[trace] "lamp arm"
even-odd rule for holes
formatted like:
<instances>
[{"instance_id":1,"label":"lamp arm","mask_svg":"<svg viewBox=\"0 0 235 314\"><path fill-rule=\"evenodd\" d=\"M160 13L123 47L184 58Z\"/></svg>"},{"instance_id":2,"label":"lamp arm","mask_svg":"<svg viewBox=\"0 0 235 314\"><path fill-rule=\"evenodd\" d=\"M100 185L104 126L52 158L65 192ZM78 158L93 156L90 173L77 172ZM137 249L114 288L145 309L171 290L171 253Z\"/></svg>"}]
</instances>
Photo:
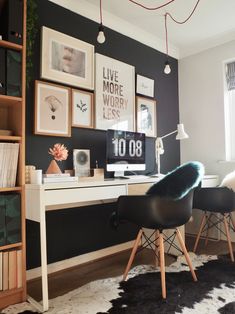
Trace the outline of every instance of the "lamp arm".
<instances>
[{"instance_id":1,"label":"lamp arm","mask_svg":"<svg viewBox=\"0 0 235 314\"><path fill-rule=\"evenodd\" d=\"M161 138L162 139L167 137L175 133L177 133L178 130L174 130L176 131L173 131L159 138Z\"/></svg>"}]
</instances>

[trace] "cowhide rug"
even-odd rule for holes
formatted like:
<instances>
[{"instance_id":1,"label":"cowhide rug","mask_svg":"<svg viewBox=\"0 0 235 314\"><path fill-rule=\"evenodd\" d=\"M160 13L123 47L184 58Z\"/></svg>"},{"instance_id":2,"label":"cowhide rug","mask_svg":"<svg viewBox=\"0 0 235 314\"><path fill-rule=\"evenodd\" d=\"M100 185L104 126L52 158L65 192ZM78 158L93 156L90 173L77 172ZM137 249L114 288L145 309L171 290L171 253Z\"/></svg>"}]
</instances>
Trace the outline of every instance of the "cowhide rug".
<instances>
[{"instance_id":1,"label":"cowhide rug","mask_svg":"<svg viewBox=\"0 0 235 314\"><path fill-rule=\"evenodd\" d=\"M50 300L50 308L47 314L93 314L98 313L131 314L169 314L173 313L194 314L209 314L220 313L222 314L235 313L235 263L232 263L228 257L224 256L220 257L203 255L197 256L191 253L191 257L198 278L198 282L193 282L191 275L183 257L178 258L177 262L166 268L167 299L164 301L161 297L161 286L159 269L156 270L150 266L138 266L132 269L126 282L120 282L121 277L111 278L92 282L65 295ZM2 314L37 313L29 303L22 303L22 304L11 306L1 312Z\"/></svg>"}]
</instances>

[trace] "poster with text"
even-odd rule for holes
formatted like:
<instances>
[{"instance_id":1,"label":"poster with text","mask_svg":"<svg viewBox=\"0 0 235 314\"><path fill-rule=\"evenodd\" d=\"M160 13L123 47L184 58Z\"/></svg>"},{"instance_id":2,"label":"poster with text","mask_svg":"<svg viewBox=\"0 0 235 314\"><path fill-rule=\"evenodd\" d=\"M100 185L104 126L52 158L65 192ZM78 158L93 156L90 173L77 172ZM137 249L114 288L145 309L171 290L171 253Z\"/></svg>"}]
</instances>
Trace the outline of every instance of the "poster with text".
<instances>
[{"instance_id":1,"label":"poster with text","mask_svg":"<svg viewBox=\"0 0 235 314\"><path fill-rule=\"evenodd\" d=\"M96 96L96 128L104 130L111 129L130 131L134 131L135 129L135 68L132 66L100 54L96 54L96 84L95 88Z\"/></svg>"}]
</instances>

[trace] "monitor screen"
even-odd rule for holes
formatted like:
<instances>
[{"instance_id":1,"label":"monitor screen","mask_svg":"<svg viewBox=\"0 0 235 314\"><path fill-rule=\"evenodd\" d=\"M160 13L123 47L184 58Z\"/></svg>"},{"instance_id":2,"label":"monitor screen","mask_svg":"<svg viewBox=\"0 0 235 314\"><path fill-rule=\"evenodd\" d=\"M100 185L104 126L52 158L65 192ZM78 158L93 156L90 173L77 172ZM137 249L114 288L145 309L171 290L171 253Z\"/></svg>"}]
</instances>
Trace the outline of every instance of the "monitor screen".
<instances>
[{"instance_id":1,"label":"monitor screen","mask_svg":"<svg viewBox=\"0 0 235 314\"><path fill-rule=\"evenodd\" d=\"M106 152L107 154L107 171L129 171L145 170L146 167L145 162L145 134L141 133L125 131L117 130L107 130Z\"/></svg>"}]
</instances>

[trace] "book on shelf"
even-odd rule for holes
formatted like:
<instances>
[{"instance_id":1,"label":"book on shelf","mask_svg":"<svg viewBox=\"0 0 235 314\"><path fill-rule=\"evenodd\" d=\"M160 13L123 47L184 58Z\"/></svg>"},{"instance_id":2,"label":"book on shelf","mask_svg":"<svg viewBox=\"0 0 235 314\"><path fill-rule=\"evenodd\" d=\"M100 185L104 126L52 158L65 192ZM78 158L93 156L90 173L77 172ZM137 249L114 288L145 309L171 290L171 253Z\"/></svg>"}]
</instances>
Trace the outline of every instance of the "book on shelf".
<instances>
[{"instance_id":1,"label":"book on shelf","mask_svg":"<svg viewBox=\"0 0 235 314\"><path fill-rule=\"evenodd\" d=\"M0 252L0 291L4 290L3 289L3 264L2 260L3 256L3 252Z\"/></svg>"},{"instance_id":2,"label":"book on shelf","mask_svg":"<svg viewBox=\"0 0 235 314\"><path fill-rule=\"evenodd\" d=\"M17 287L17 251L15 250L11 250L13 251L9 251L9 280L9 289L13 289Z\"/></svg>"},{"instance_id":3,"label":"book on shelf","mask_svg":"<svg viewBox=\"0 0 235 314\"><path fill-rule=\"evenodd\" d=\"M47 178L62 177L68 177L71 175L68 173L56 173L52 174L44 174L43 177Z\"/></svg>"},{"instance_id":4,"label":"book on shelf","mask_svg":"<svg viewBox=\"0 0 235 314\"><path fill-rule=\"evenodd\" d=\"M2 143L1 141L0 146L0 188L9 187L14 187L16 182L17 167L18 163L19 147L19 143Z\"/></svg>"},{"instance_id":5,"label":"book on shelf","mask_svg":"<svg viewBox=\"0 0 235 314\"><path fill-rule=\"evenodd\" d=\"M78 182L78 177L74 176L67 176L63 177L43 177L43 183L54 183L63 182L61 183L66 182Z\"/></svg>"},{"instance_id":6,"label":"book on shelf","mask_svg":"<svg viewBox=\"0 0 235 314\"><path fill-rule=\"evenodd\" d=\"M3 290L8 290L9 288L8 282L9 272L8 255L8 251L4 251L3 253L3 257L2 261L3 265L2 264L3 274L3 281L2 279Z\"/></svg>"},{"instance_id":7,"label":"book on shelf","mask_svg":"<svg viewBox=\"0 0 235 314\"><path fill-rule=\"evenodd\" d=\"M16 251L17 253L17 288L18 288L22 287L23 283L22 274L22 250L18 250Z\"/></svg>"}]
</instances>

